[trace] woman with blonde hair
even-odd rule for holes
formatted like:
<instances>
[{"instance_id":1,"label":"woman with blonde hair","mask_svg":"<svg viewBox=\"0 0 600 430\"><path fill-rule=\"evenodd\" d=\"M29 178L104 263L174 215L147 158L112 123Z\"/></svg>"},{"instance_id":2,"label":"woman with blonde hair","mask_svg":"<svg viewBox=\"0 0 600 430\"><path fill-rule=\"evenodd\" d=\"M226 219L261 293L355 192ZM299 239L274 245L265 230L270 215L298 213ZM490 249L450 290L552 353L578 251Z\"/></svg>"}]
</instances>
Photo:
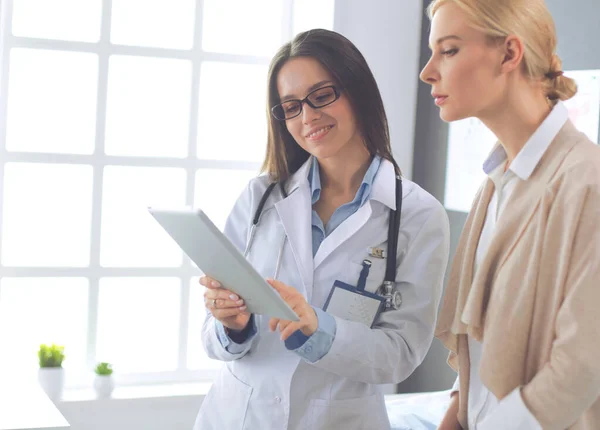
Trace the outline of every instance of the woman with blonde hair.
<instances>
[{"instance_id":1,"label":"woman with blonde hair","mask_svg":"<svg viewBox=\"0 0 600 430\"><path fill-rule=\"evenodd\" d=\"M479 118L499 139L482 168L489 175L474 200L459 243L435 334L450 351L449 364L459 373L449 409L441 424L440 429L600 429L600 324L596 316L600 293L600 149L572 125L562 100L570 99L577 91L575 81L563 75L557 54L554 22L543 0L435 0L429 5L431 58L421 73L421 79L432 86L432 93L442 119L449 122L471 117Z\"/></svg>"}]
</instances>

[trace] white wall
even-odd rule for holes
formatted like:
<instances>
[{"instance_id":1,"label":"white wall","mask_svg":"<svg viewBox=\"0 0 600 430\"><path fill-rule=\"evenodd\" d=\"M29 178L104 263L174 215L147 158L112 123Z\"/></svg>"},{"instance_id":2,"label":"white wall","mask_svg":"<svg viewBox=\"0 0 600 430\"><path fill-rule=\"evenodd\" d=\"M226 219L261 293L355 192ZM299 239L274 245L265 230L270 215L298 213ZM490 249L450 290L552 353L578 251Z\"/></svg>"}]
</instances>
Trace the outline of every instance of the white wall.
<instances>
[{"instance_id":1,"label":"white wall","mask_svg":"<svg viewBox=\"0 0 600 430\"><path fill-rule=\"evenodd\" d=\"M349 38L362 52L372 69L382 94L389 122L394 155L405 176L412 178L414 126L418 78L422 0L401 1L397 0L337 0L335 8L334 29ZM62 402L57 405L74 430L190 430L203 396L178 396L176 397L124 399L120 400Z\"/></svg>"},{"instance_id":2,"label":"white wall","mask_svg":"<svg viewBox=\"0 0 600 430\"><path fill-rule=\"evenodd\" d=\"M412 178L414 131L418 81L421 25L423 9L421 0L336 0L334 20L334 30L339 32L352 41L364 55L376 78L385 106L390 128L392 146L395 158L407 178Z\"/></svg>"}]
</instances>

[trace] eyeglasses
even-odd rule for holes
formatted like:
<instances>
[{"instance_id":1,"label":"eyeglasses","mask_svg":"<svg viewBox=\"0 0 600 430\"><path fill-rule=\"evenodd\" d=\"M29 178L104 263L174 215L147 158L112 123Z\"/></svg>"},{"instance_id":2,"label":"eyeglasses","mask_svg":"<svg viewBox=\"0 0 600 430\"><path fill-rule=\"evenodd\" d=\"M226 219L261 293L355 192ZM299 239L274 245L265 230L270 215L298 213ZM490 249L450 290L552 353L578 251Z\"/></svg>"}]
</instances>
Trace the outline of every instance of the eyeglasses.
<instances>
[{"instance_id":1,"label":"eyeglasses","mask_svg":"<svg viewBox=\"0 0 600 430\"><path fill-rule=\"evenodd\" d=\"M341 96L339 91L335 86L331 85L329 86L322 87L310 92L303 100L296 99L288 100L271 108L271 112L275 119L282 121L288 120L298 116L302 113L304 101L313 109L321 108L331 104Z\"/></svg>"}]
</instances>

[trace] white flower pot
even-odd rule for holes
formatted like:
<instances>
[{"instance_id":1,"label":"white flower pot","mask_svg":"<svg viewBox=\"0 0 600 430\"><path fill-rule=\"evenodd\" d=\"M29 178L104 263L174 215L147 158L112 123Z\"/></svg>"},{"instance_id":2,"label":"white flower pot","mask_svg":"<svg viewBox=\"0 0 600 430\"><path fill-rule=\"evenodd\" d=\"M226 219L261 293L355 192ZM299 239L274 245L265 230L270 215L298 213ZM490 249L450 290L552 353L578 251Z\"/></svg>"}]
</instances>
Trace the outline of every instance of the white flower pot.
<instances>
[{"instance_id":1,"label":"white flower pot","mask_svg":"<svg viewBox=\"0 0 600 430\"><path fill-rule=\"evenodd\" d=\"M94 381L94 388L96 392L98 398L110 398L111 395L114 388L114 381L111 375L97 375L96 373Z\"/></svg>"},{"instance_id":2,"label":"white flower pot","mask_svg":"<svg viewBox=\"0 0 600 430\"><path fill-rule=\"evenodd\" d=\"M61 367L57 367L53 368L39 368L38 375L38 382L51 400L55 401L61 399L64 383L64 369Z\"/></svg>"}]
</instances>

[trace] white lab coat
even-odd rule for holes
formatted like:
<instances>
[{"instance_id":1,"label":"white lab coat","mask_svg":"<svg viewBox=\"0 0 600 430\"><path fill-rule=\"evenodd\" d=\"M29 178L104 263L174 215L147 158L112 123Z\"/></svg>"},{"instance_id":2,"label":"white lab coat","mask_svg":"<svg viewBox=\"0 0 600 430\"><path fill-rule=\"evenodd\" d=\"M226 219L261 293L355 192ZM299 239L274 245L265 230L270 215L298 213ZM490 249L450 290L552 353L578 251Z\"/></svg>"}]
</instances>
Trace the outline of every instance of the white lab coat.
<instances>
[{"instance_id":1,"label":"white lab coat","mask_svg":"<svg viewBox=\"0 0 600 430\"><path fill-rule=\"evenodd\" d=\"M259 334L245 344L242 353L232 354L223 348L216 334L214 319L208 314L203 327L203 345L209 357L226 362L202 404L194 430L373 429L390 429L383 398L378 384L398 383L408 377L423 360L431 344L449 251L449 229L447 215L439 202L413 182L403 179L403 203L397 255L397 286L404 300L400 309L384 312L372 329L364 325L336 318L337 330L330 351L316 363L306 362L294 352L286 349L277 332L270 333L266 316L255 316ZM298 289L312 306L322 308L335 279L355 285L369 246L387 247L389 208L395 208L395 182L393 165L384 159L374 180L370 198L366 203L325 238L313 259L312 250L310 187L307 178L310 158L287 182L288 197L284 199L277 186L264 207L248 259L264 278L274 276L279 249L286 234L278 279ZM242 253L246 245L254 212L268 184L267 177L261 176L251 181L236 203L226 224L225 233ZM370 258L372 265L365 289L373 292L381 285L385 274L385 259Z\"/></svg>"}]
</instances>

